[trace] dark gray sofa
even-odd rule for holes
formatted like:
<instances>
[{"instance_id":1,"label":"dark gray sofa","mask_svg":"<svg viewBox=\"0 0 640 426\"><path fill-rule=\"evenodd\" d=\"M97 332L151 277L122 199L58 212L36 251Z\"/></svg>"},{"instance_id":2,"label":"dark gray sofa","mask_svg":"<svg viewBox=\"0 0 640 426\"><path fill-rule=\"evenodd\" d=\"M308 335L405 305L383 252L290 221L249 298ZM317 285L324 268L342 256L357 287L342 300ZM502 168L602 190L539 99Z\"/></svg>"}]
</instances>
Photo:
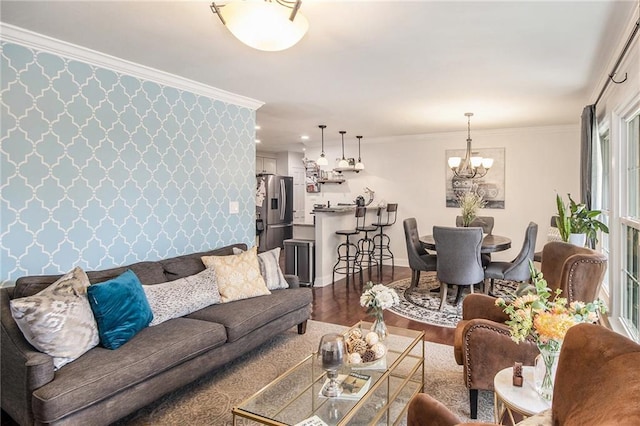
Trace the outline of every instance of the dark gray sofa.
<instances>
[{"instance_id":1,"label":"dark gray sofa","mask_svg":"<svg viewBox=\"0 0 640 426\"><path fill-rule=\"evenodd\" d=\"M24 338L10 313L9 299L35 294L56 280L61 276L27 276L17 280L15 287L0 289L1 317L1 408L20 424L108 424L148 404L163 395L182 386L244 354L276 335L297 325L299 334L305 333L307 319L311 316L312 289L299 287L295 278L287 277L291 288L274 291L269 295L209 306L185 317L173 319L143 330L123 346L115 350L95 347L76 360L55 371L51 357L34 349ZM205 269L200 257L208 255L231 255L233 246L246 250L246 244L237 244L210 251L186 255L155 262L142 262L118 268L86 273L93 284L118 276L127 269L133 270L144 285L156 284L195 274Z\"/></svg>"}]
</instances>

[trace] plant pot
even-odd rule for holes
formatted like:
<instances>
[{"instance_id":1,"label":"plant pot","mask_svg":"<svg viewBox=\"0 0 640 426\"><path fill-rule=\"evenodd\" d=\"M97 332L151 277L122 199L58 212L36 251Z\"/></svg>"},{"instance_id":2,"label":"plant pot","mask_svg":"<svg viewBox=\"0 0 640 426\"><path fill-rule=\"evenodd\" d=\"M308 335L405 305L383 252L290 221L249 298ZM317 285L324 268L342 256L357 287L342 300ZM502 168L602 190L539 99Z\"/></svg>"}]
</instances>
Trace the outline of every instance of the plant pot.
<instances>
[{"instance_id":1,"label":"plant pot","mask_svg":"<svg viewBox=\"0 0 640 426\"><path fill-rule=\"evenodd\" d=\"M586 235L585 233L581 233L577 234L571 233L568 240L569 243L580 247L584 247L586 243Z\"/></svg>"}]
</instances>

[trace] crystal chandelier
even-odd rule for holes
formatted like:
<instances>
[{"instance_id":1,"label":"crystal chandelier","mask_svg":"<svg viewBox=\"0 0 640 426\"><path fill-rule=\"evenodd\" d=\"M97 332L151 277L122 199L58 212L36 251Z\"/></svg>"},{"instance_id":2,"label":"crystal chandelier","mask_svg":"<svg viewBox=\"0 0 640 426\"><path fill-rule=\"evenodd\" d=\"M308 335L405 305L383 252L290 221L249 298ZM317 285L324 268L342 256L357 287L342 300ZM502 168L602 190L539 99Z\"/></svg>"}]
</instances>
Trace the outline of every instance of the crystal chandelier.
<instances>
[{"instance_id":1,"label":"crystal chandelier","mask_svg":"<svg viewBox=\"0 0 640 426\"><path fill-rule=\"evenodd\" d=\"M474 113L466 113L464 114L468 119L468 133L466 151L464 159L460 157L450 157L448 160L448 165L456 177L466 179L479 178L485 176L493 164L493 158L485 158L478 156L472 156L471 140L470 133L470 118Z\"/></svg>"}]
</instances>

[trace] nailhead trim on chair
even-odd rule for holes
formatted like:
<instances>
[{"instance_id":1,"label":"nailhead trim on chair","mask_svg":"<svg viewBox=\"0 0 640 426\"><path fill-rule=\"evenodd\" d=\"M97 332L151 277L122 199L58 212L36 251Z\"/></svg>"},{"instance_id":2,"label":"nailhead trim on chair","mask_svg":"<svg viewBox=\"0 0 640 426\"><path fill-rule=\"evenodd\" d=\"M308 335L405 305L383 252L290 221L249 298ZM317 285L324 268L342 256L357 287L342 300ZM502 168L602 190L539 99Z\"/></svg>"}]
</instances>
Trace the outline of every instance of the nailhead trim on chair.
<instances>
[{"instance_id":1,"label":"nailhead trim on chair","mask_svg":"<svg viewBox=\"0 0 640 426\"><path fill-rule=\"evenodd\" d=\"M569 295L567 297L569 301L574 301L573 295L574 291L574 283L573 278L575 270L579 264L586 263L590 263L600 265L607 261L599 260L583 259L573 263L572 267L570 268L568 282L568 291Z\"/></svg>"},{"instance_id":2,"label":"nailhead trim on chair","mask_svg":"<svg viewBox=\"0 0 640 426\"><path fill-rule=\"evenodd\" d=\"M466 383L465 384L468 389L471 389L471 365L469 351L469 334L476 329L482 328L483 329L487 329L509 337L511 337L510 333L505 330L484 324L479 324L471 326L465 335L465 343L464 348L465 350L464 363L467 367L466 369L467 373L465 379ZM532 338L527 337L528 341Z\"/></svg>"}]
</instances>

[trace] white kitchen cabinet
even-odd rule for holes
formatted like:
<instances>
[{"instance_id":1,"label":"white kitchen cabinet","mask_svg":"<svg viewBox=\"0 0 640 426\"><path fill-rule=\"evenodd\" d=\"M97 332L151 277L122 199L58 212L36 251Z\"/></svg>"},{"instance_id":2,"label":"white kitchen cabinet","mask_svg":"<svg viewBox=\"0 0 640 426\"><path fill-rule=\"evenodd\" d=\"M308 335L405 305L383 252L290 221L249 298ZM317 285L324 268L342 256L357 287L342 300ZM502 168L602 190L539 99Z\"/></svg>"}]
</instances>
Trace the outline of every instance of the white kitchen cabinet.
<instances>
[{"instance_id":1,"label":"white kitchen cabinet","mask_svg":"<svg viewBox=\"0 0 640 426\"><path fill-rule=\"evenodd\" d=\"M265 157L260 157L256 156L256 173L262 173L277 174L277 160L273 158Z\"/></svg>"}]
</instances>

